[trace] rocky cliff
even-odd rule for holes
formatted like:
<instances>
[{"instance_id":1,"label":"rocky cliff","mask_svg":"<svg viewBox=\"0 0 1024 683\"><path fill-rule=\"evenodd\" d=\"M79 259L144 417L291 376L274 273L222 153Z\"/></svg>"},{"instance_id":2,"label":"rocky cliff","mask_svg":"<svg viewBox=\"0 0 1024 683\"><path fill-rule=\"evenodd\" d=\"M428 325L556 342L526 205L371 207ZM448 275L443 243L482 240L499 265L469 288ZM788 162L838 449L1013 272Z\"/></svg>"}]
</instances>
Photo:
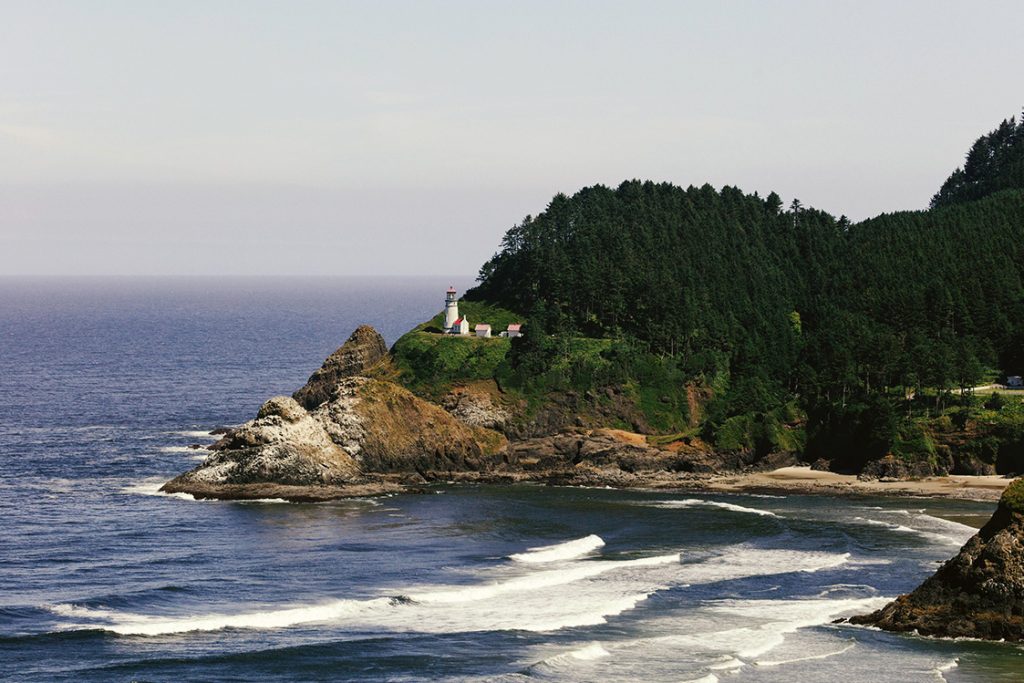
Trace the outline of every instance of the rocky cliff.
<instances>
[{"instance_id":1,"label":"rocky cliff","mask_svg":"<svg viewBox=\"0 0 1024 683\"><path fill-rule=\"evenodd\" d=\"M344 344L327 358L321 367L309 379L305 385L293 394L293 398L307 409L313 409L328 400L339 381L345 378L365 375L377 364L387 356L388 351L386 343L381 335L370 325L362 325L355 330Z\"/></svg>"},{"instance_id":2,"label":"rocky cliff","mask_svg":"<svg viewBox=\"0 0 1024 683\"><path fill-rule=\"evenodd\" d=\"M602 395L565 392L551 396L547 404L527 419L522 404L506 396L493 380L465 382L452 387L436 405L390 380L399 374L381 336L370 326L361 326L292 397L274 397L265 403L254 419L225 433L204 463L166 483L163 491L188 493L203 498L283 498L291 500L318 500L384 492L436 480L505 482L526 480L565 484L637 486L677 486L689 475L747 468L754 464L743 451L715 453L699 440L688 437L651 442L641 434L600 427L609 422L621 422L631 402L612 388Z\"/></svg>"},{"instance_id":3,"label":"rocky cliff","mask_svg":"<svg viewBox=\"0 0 1024 683\"><path fill-rule=\"evenodd\" d=\"M1017 479L1005 490L996 511L988 523L964 545L960 552L915 590L871 614L850 618L851 623L870 625L893 631L916 632L923 635L942 637L967 637L998 640L1024 641L1024 479Z\"/></svg>"},{"instance_id":4,"label":"rocky cliff","mask_svg":"<svg viewBox=\"0 0 1024 683\"><path fill-rule=\"evenodd\" d=\"M416 397L405 389L391 382L361 377L351 377L338 382L330 399L315 410L312 415L323 425L333 441L344 446L357 460L363 470L378 473L413 472L426 476L441 476L452 471L477 470L501 461L498 455L508 443L503 436L485 429L466 425L438 406Z\"/></svg>"}]
</instances>

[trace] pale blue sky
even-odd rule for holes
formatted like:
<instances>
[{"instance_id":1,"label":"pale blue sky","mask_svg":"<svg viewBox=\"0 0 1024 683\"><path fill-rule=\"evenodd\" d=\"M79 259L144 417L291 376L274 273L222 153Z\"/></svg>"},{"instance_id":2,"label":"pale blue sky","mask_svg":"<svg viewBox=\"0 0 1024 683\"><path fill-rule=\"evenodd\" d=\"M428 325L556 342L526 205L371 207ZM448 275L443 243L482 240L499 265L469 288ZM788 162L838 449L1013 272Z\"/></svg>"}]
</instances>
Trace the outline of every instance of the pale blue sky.
<instances>
[{"instance_id":1,"label":"pale blue sky","mask_svg":"<svg viewBox=\"0 0 1024 683\"><path fill-rule=\"evenodd\" d=\"M1024 2L542 2L94 1L0 0L0 274L471 274L493 252L506 228L543 208L554 193L637 178L769 192L856 219L903 208L922 208L974 139L1024 106L1024 75L1019 48L1024 34Z\"/></svg>"}]
</instances>

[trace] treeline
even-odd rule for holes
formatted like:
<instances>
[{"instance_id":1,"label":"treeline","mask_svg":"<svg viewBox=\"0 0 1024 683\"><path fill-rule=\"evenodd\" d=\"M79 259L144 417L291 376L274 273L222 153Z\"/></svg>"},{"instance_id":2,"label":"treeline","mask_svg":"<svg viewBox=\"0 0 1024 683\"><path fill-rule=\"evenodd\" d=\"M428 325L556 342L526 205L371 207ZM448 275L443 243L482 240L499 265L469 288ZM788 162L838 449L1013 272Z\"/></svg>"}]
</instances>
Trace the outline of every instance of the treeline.
<instances>
[{"instance_id":1,"label":"treeline","mask_svg":"<svg viewBox=\"0 0 1024 683\"><path fill-rule=\"evenodd\" d=\"M798 305L824 284L845 224L821 212L800 209L799 216L783 210L777 194L764 199L727 186L719 193L709 185L685 190L671 185L632 181L613 189L602 186L586 188L572 197L557 195L543 214L528 218L505 234L501 250L480 269L480 283L466 298L492 301L527 314L532 325L548 334L639 339L655 352L684 358L694 373L716 370L725 360L763 370L775 377L785 376L797 358L799 330Z\"/></svg>"},{"instance_id":2,"label":"treeline","mask_svg":"<svg viewBox=\"0 0 1024 683\"><path fill-rule=\"evenodd\" d=\"M976 200L1006 189L1019 189L1024 187L1024 113L1019 123L1013 118L1003 121L998 128L977 140L968 153L963 167L955 170L931 200L931 207L936 208Z\"/></svg>"},{"instance_id":3,"label":"treeline","mask_svg":"<svg viewBox=\"0 0 1024 683\"><path fill-rule=\"evenodd\" d=\"M988 369L1024 374L1024 127L1010 120L974 145L963 170L958 169L937 194L932 210L887 214L856 224L794 202L786 209L775 193L763 198L734 188L690 187L631 181L613 189L598 185L569 196L557 195L542 214L527 218L506 233L498 253L481 268L478 285L466 297L502 305L528 316L527 338L512 345L512 365L523 369L523 382L544 370L553 337L623 338L668 362L682 376L717 384L716 399L708 413L706 429L711 434L733 416L770 411L797 399L810 415L808 449L867 431L864 440L881 444L898 437L894 412L900 400L934 400L940 407L946 389L974 386Z\"/></svg>"}]
</instances>

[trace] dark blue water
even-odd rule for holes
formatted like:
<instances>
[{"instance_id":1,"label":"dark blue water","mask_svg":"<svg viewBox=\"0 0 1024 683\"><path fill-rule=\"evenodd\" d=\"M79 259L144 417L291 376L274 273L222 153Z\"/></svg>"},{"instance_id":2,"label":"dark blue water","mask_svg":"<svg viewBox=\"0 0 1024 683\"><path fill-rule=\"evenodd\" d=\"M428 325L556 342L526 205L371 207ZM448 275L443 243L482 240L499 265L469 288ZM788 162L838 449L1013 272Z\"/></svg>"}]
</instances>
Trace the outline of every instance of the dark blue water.
<instances>
[{"instance_id":1,"label":"dark blue water","mask_svg":"<svg viewBox=\"0 0 1024 683\"><path fill-rule=\"evenodd\" d=\"M468 286L467 278L406 280L0 281L0 679L26 681L586 680L715 681L956 681L1019 680L1022 650L1010 645L934 641L830 624L837 616L870 610L912 587L955 551L992 505L959 502L706 495L539 487L440 487L427 494L316 504L202 502L155 494L160 482L197 464L189 444L209 442L204 431L250 418L265 397L293 391L360 322L373 323L389 341L440 310L446 286Z\"/></svg>"}]
</instances>

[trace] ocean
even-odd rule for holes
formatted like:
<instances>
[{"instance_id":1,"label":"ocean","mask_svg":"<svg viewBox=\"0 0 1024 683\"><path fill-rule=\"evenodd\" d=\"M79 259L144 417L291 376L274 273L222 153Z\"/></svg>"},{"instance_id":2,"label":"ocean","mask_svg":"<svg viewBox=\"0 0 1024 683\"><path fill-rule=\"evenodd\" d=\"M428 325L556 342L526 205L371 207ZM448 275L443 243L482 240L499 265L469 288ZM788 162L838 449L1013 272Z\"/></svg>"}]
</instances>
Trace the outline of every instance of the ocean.
<instances>
[{"instance_id":1,"label":"ocean","mask_svg":"<svg viewBox=\"0 0 1024 683\"><path fill-rule=\"evenodd\" d=\"M4 279L0 289L0 679L12 681L737 681L1019 681L1024 673L1024 649L1010 644L933 640L832 623L838 617L872 610L915 586L958 549L992 511L993 504L941 500L699 494L537 486L435 486L424 493L314 504L275 501L205 502L157 493L160 483L198 463L211 428L245 421L271 395L292 393L361 322L375 325L389 342L441 309L448 284L464 290L472 278L212 279Z\"/></svg>"}]
</instances>

